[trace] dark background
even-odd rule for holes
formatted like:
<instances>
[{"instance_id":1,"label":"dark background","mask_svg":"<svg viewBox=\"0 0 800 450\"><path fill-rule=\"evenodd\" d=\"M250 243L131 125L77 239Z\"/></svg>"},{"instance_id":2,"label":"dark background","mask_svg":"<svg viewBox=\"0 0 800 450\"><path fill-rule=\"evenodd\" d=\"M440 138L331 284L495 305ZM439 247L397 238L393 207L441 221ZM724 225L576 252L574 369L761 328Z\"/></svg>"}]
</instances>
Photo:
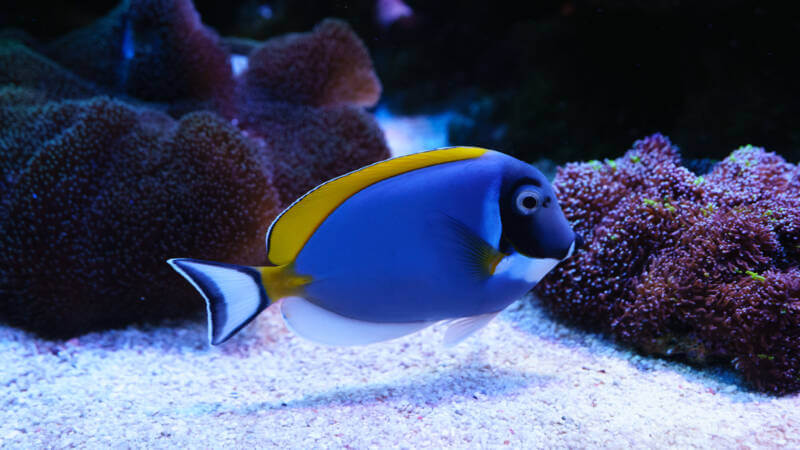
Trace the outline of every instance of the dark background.
<instances>
[{"instance_id":1,"label":"dark background","mask_svg":"<svg viewBox=\"0 0 800 450\"><path fill-rule=\"evenodd\" d=\"M197 0L195 4L204 22L222 35L261 39L288 32L309 30L325 16L347 19L369 47L384 87L383 101L397 114L417 114L447 110L457 113L449 126L450 143L492 147L532 160L545 156L559 162L618 156L637 139L658 131L668 135L687 157L720 159L741 145L752 144L778 152L793 163L800 159L800 83L800 17L791 7L793 2L632 0L534 1L511 7L511 2L406 0L415 14L384 27L376 21L376 0L339 1L283 0L270 1L234 0L221 1ZM105 14L116 5L114 1L50 2L33 0L6 2L0 8L0 28L21 28L43 42L86 24Z\"/></svg>"}]
</instances>

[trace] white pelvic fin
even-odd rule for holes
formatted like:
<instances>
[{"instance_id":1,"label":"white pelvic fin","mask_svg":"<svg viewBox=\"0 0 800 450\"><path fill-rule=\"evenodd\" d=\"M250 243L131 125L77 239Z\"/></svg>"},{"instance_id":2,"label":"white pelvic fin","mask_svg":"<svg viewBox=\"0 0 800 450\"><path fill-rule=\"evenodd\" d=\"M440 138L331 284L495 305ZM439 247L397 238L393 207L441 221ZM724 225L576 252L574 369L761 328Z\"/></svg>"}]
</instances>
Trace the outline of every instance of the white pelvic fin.
<instances>
[{"instance_id":1,"label":"white pelvic fin","mask_svg":"<svg viewBox=\"0 0 800 450\"><path fill-rule=\"evenodd\" d=\"M285 322L290 329L301 337L317 343L334 346L343 346L362 345L389 340L404 336L425 328L435 322L384 323L363 321L342 316L318 306L300 297L288 297L281 300L281 311Z\"/></svg>"},{"instance_id":2,"label":"white pelvic fin","mask_svg":"<svg viewBox=\"0 0 800 450\"><path fill-rule=\"evenodd\" d=\"M229 338L253 319L268 306L270 302L261 283L260 273L255 268L230 264L184 258L179 258L166 261L199 291L206 301L208 321L209 342L214 345L220 344Z\"/></svg>"},{"instance_id":3,"label":"white pelvic fin","mask_svg":"<svg viewBox=\"0 0 800 450\"><path fill-rule=\"evenodd\" d=\"M459 343L474 333L488 324L499 312L495 312L457 319L452 321L446 331L443 341L444 347L451 347Z\"/></svg>"}]
</instances>

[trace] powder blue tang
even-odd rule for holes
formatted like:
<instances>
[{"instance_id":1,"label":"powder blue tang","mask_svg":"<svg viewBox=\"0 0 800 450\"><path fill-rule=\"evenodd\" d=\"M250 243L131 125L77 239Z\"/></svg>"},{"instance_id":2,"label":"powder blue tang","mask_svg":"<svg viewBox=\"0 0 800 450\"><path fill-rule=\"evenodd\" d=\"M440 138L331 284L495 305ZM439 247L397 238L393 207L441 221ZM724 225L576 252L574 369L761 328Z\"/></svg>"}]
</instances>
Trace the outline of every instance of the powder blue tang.
<instances>
[{"instance_id":1,"label":"powder blue tang","mask_svg":"<svg viewBox=\"0 0 800 450\"><path fill-rule=\"evenodd\" d=\"M441 320L454 320L444 340L449 344L458 342L487 323L506 306L530 290L559 261L570 256L580 241L565 219L549 182L537 169L501 152L458 146L384 161L327 182L300 198L277 218L268 232L268 252L274 267L246 267L188 259L174 259L169 262L201 292L208 302L211 342L219 343L227 339L269 305L279 300L284 319L296 333L318 342L345 345L369 343L402 336Z\"/></svg>"}]
</instances>

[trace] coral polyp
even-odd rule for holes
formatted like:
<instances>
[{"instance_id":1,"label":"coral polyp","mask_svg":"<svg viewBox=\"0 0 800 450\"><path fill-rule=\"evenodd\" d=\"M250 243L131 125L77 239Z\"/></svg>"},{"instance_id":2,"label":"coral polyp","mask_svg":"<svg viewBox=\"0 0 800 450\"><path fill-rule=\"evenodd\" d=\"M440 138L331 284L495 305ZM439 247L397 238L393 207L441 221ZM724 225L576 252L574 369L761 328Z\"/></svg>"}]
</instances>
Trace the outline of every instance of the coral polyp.
<instances>
[{"instance_id":1,"label":"coral polyp","mask_svg":"<svg viewBox=\"0 0 800 450\"><path fill-rule=\"evenodd\" d=\"M781 393L800 391L800 169L774 153L749 145L736 150L705 174L696 174L682 166L679 151L662 135L654 135L637 142L625 155L613 161L570 164L558 171L554 183L566 215L588 242L585 249L555 269L536 289L554 314L607 333L648 353L682 357L694 362L729 361L753 387L765 391Z\"/></svg>"}]
</instances>

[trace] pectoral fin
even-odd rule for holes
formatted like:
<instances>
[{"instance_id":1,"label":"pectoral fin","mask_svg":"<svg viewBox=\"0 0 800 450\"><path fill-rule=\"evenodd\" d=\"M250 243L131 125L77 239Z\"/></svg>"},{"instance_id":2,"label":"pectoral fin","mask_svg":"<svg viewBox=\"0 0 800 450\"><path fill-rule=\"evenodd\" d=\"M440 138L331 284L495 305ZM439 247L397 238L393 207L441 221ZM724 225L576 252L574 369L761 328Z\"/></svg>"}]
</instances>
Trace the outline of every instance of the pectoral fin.
<instances>
[{"instance_id":1,"label":"pectoral fin","mask_svg":"<svg viewBox=\"0 0 800 450\"><path fill-rule=\"evenodd\" d=\"M480 278L487 278L493 275L498 265L506 255L495 248L474 232L466 225L453 217L446 215L441 215L447 235L445 238L453 247L457 261L465 266L468 271Z\"/></svg>"}]
</instances>

